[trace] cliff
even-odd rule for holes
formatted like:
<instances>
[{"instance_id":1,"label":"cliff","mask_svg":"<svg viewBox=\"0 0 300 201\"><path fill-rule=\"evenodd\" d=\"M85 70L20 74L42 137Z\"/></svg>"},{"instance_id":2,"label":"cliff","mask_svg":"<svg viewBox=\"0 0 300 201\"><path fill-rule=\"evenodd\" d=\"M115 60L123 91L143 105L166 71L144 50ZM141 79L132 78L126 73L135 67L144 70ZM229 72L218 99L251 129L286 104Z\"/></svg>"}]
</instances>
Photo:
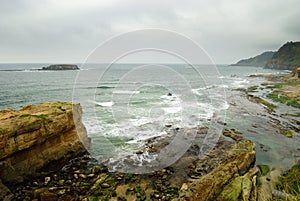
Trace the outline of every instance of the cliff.
<instances>
[{"instance_id":1,"label":"cliff","mask_svg":"<svg viewBox=\"0 0 300 201\"><path fill-rule=\"evenodd\" d=\"M88 145L89 141L85 128L81 121L82 108L79 104L56 102L46 102L37 106L29 105L18 111L7 109L0 111L0 187L0 191L7 190L3 184L10 186L24 181L29 178L43 175L62 167L68 161L74 157L82 154L86 152L84 144Z\"/></svg>"},{"instance_id":2,"label":"cliff","mask_svg":"<svg viewBox=\"0 0 300 201\"><path fill-rule=\"evenodd\" d=\"M47 67L43 67L42 69L39 70L79 70L79 67L77 65L67 64L54 64L56 65L51 65Z\"/></svg>"},{"instance_id":3,"label":"cliff","mask_svg":"<svg viewBox=\"0 0 300 201\"><path fill-rule=\"evenodd\" d=\"M278 51L274 52L265 52L257 56L247 59L243 59L239 61L235 64L232 64L232 66L253 66L270 68L275 69L288 70L292 70L299 66L300 66L300 42L288 42L281 47L280 47Z\"/></svg>"},{"instance_id":4,"label":"cliff","mask_svg":"<svg viewBox=\"0 0 300 201\"><path fill-rule=\"evenodd\" d=\"M300 42L288 42L281 47L279 49L273 56L266 64L265 67L267 68L292 70L297 67L300 66Z\"/></svg>"},{"instance_id":5,"label":"cliff","mask_svg":"<svg viewBox=\"0 0 300 201\"><path fill-rule=\"evenodd\" d=\"M232 64L232 66L251 66L264 67L268 61L272 58L275 52L269 51L267 51L257 56L246 59L243 59L239 61L235 64Z\"/></svg>"}]
</instances>

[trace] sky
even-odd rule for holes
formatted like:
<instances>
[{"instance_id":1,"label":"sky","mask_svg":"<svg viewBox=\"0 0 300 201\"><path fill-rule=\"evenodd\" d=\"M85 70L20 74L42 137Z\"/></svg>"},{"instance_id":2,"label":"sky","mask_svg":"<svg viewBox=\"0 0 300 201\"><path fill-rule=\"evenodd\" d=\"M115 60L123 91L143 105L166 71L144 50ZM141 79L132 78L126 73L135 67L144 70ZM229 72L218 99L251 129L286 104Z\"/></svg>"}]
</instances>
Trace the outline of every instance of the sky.
<instances>
[{"instance_id":1,"label":"sky","mask_svg":"<svg viewBox=\"0 0 300 201\"><path fill-rule=\"evenodd\" d=\"M168 30L183 35L197 43L209 56L217 64L226 64L235 63L240 59L254 56L268 50L275 50L288 41L300 41L300 17L299 0L242 0L185 0L91 0L0 0L0 63L42 63L46 62L57 63L65 62L82 63L102 43L118 35L137 30L154 28ZM141 56L132 57L130 61L135 62L142 62Z\"/></svg>"}]
</instances>

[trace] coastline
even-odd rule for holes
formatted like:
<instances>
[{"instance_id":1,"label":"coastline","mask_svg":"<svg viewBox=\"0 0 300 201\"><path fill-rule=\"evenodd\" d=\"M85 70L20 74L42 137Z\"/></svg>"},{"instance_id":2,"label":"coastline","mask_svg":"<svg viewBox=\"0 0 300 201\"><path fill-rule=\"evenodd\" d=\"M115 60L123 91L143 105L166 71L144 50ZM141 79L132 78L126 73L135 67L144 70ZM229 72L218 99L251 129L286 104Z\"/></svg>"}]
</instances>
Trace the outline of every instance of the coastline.
<instances>
[{"instance_id":1,"label":"coastline","mask_svg":"<svg viewBox=\"0 0 300 201\"><path fill-rule=\"evenodd\" d=\"M208 176L214 172L221 172L216 167L226 167L229 154L222 159L220 153L212 153L212 157L199 163L195 158L200 148L193 146L188 150L187 154L173 165L162 170L146 175L142 175L115 173L108 172L107 167L103 164L98 164L89 156L74 159L67 164L64 168L57 172L49 174L46 177L34 178L17 186L9 186L14 194L8 194L12 199L16 200L37 199L42 200L48 198L53 200L57 200L65 198L75 198L75 200L93 200L94 198L108 200L146 200L150 199L159 200L163 199L168 200L187 200L187 197L196 196L189 193L193 192L192 187L187 184L188 182L201 184L203 177L210 181ZM243 152L248 150L252 155L250 158L241 157L243 162L248 162L245 167L245 170L229 178L218 189L215 193L206 195L203 200L210 198L221 200L227 200L230 198L223 197L228 193L222 193L221 189L232 191L234 182L243 182L245 178L251 178L246 180L250 186L255 185L260 174L264 180L268 180L272 178L272 182L269 181L262 184L274 183L277 179L271 177L272 173L276 172L277 176L281 174L276 169L266 170L265 165L257 166L258 169L254 167L255 153L253 158L253 145L249 141L245 141L237 129L230 129L223 133L223 136L218 144L216 151L230 152L237 145ZM275 108L276 103L259 96L263 90L275 90L283 84L278 85L278 81L283 81L282 78L275 79L273 76L271 82L261 84L265 87L258 86L240 90L248 99L256 104L262 105L269 115L267 118L269 118L278 125L278 118L283 119L287 117L287 122L278 128L279 134L284 135L289 138L299 135L299 131L294 124L299 125L299 117L295 115L282 116L281 112L276 112L282 106L280 102ZM244 191L237 189L235 196L239 197L243 195L251 197L259 196L258 189L249 187L250 191ZM163 143L160 142L165 138L153 139L151 148L153 152L161 150ZM246 148L239 146L240 141L249 143ZM281 88L282 94L285 94L285 88ZM233 184L228 187L223 186L228 183ZM292 135L290 132L285 133L286 129L292 131ZM173 184L169 179L174 179ZM292 86L300 87L297 84ZM269 187L269 197L271 192ZM149 142L145 147L149 146ZM203 169L203 166L208 168Z\"/></svg>"}]
</instances>

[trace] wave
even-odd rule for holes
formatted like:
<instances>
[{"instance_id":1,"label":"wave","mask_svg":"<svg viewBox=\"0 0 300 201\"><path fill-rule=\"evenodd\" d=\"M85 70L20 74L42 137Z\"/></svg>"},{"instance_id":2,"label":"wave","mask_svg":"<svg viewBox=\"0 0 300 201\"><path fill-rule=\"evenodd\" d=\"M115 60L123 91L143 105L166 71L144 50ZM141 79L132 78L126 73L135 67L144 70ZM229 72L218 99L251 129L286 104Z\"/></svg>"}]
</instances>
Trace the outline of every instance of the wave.
<instances>
[{"instance_id":1,"label":"wave","mask_svg":"<svg viewBox=\"0 0 300 201\"><path fill-rule=\"evenodd\" d=\"M95 102L96 105L103 107L111 107L115 104L111 101L109 102Z\"/></svg>"},{"instance_id":2,"label":"wave","mask_svg":"<svg viewBox=\"0 0 300 201\"><path fill-rule=\"evenodd\" d=\"M177 113L182 111L182 107L169 107L167 108L163 108L163 110L167 113L171 113L172 114Z\"/></svg>"},{"instance_id":3,"label":"wave","mask_svg":"<svg viewBox=\"0 0 300 201\"><path fill-rule=\"evenodd\" d=\"M248 85L250 81L246 79L242 79L244 80L238 80L234 81L231 85L233 86L231 87L237 88L244 87Z\"/></svg>"}]
</instances>

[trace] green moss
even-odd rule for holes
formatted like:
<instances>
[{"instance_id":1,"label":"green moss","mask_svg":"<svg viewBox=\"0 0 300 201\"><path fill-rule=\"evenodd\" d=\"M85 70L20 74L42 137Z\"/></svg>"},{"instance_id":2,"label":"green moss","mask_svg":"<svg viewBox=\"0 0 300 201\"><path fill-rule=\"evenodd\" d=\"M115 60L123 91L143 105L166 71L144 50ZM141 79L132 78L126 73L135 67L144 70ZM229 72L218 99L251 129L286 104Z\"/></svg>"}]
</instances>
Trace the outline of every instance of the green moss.
<instances>
[{"instance_id":1,"label":"green moss","mask_svg":"<svg viewBox=\"0 0 300 201\"><path fill-rule=\"evenodd\" d=\"M263 99L259 97L254 96L250 94L248 94L247 98L251 101L257 103L262 104L267 107L268 112L274 112L274 111L276 107L276 106Z\"/></svg>"},{"instance_id":2,"label":"green moss","mask_svg":"<svg viewBox=\"0 0 300 201\"><path fill-rule=\"evenodd\" d=\"M257 167L258 167L260 171L262 176L266 176L268 173L269 171L270 173L270 169L268 165L257 165Z\"/></svg>"},{"instance_id":3,"label":"green moss","mask_svg":"<svg viewBox=\"0 0 300 201\"><path fill-rule=\"evenodd\" d=\"M299 196L300 192L300 163L294 165L289 172L288 172L283 176L281 177L279 182L277 185L277 189L279 190L295 196Z\"/></svg>"},{"instance_id":4,"label":"green moss","mask_svg":"<svg viewBox=\"0 0 300 201\"><path fill-rule=\"evenodd\" d=\"M1 128L0 129L0 134L7 133L9 130L9 128L5 127Z\"/></svg>"},{"instance_id":5,"label":"green moss","mask_svg":"<svg viewBox=\"0 0 300 201\"><path fill-rule=\"evenodd\" d=\"M293 132L289 130L285 130L283 134L287 137L291 138L295 137L294 136Z\"/></svg>"},{"instance_id":6,"label":"green moss","mask_svg":"<svg viewBox=\"0 0 300 201\"><path fill-rule=\"evenodd\" d=\"M29 117L29 118L32 117L42 119L46 119L47 117L47 115L46 114L34 115L28 114L24 114L19 117L21 119Z\"/></svg>"},{"instance_id":7,"label":"green moss","mask_svg":"<svg viewBox=\"0 0 300 201\"><path fill-rule=\"evenodd\" d=\"M242 190L242 185L243 177L240 176L231 181L227 186L225 186L221 193L219 197L222 200L238 200L239 196L240 197Z\"/></svg>"},{"instance_id":8,"label":"green moss","mask_svg":"<svg viewBox=\"0 0 300 201\"><path fill-rule=\"evenodd\" d=\"M299 103L300 100L297 98L291 98L283 95L279 95L274 93L270 94L267 97L271 99L276 102L278 102L289 105L290 106L297 108L300 108L300 104Z\"/></svg>"},{"instance_id":9,"label":"green moss","mask_svg":"<svg viewBox=\"0 0 300 201\"><path fill-rule=\"evenodd\" d=\"M292 82L287 82L277 83L273 85L275 89L276 88L282 88L284 86L296 86L300 85L300 82L298 81L290 81Z\"/></svg>"},{"instance_id":10,"label":"green moss","mask_svg":"<svg viewBox=\"0 0 300 201\"><path fill-rule=\"evenodd\" d=\"M285 114L288 116L296 117L300 117L300 113L295 113L297 114Z\"/></svg>"}]
</instances>

